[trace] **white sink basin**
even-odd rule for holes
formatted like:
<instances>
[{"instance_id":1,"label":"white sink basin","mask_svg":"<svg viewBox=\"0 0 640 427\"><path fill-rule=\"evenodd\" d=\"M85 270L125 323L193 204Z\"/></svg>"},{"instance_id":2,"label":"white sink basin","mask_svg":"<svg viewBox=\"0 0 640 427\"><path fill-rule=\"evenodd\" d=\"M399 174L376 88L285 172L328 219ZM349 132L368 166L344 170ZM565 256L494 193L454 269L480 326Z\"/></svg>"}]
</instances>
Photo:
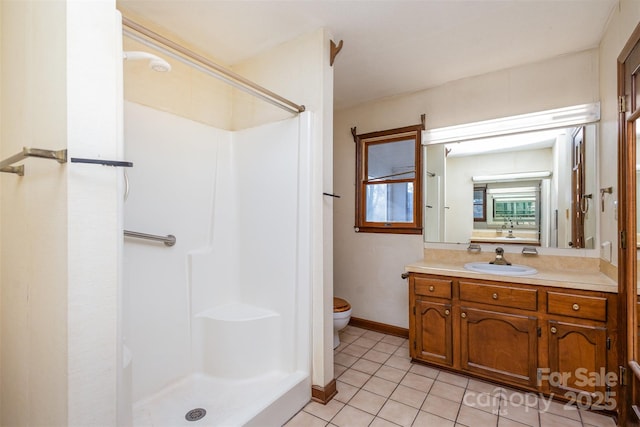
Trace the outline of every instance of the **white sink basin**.
<instances>
[{"instance_id":1,"label":"white sink basin","mask_svg":"<svg viewBox=\"0 0 640 427\"><path fill-rule=\"evenodd\" d=\"M501 265L491 264L487 262L474 262L465 264L464 268L471 271L488 274L492 274L510 276L523 276L536 274L537 270L534 268L522 265Z\"/></svg>"}]
</instances>

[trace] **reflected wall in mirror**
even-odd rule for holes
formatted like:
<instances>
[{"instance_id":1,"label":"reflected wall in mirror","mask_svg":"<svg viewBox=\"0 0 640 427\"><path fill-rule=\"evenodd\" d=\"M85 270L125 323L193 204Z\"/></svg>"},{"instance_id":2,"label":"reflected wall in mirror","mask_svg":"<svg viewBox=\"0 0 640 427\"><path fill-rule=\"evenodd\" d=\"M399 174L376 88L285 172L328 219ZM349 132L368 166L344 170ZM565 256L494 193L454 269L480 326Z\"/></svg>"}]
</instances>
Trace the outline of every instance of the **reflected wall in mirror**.
<instances>
[{"instance_id":1,"label":"reflected wall in mirror","mask_svg":"<svg viewBox=\"0 0 640 427\"><path fill-rule=\"evenodd\" d=\"M595 248L597 184L596 179L596 124L590 124L585 126L571 127L453 143L426 145L425 207L425 242L465 243L469 242L535 245L560 248Z\"/></svg>"}]
</instances>

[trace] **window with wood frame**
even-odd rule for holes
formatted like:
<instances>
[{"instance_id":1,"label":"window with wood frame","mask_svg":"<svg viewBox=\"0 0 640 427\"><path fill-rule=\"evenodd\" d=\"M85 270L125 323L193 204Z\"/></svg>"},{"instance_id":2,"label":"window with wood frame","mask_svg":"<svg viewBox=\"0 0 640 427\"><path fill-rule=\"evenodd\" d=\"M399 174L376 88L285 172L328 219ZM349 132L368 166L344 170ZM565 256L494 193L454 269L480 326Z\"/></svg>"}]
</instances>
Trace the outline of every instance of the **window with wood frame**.
<instances>
[{"instance_id":1,"label":"window with wood frame","mask_svg":"<svg viewBox=\"0 0 640 427\"><path fill-rule=\"evenodd\" d=\"M424 128L424 124L357 135L354 127L352 131L356 144L356 188L355 231L362 232L392 233L405 234L422 234L422 198L421 133Z\"/></svg>"}]
</instances>

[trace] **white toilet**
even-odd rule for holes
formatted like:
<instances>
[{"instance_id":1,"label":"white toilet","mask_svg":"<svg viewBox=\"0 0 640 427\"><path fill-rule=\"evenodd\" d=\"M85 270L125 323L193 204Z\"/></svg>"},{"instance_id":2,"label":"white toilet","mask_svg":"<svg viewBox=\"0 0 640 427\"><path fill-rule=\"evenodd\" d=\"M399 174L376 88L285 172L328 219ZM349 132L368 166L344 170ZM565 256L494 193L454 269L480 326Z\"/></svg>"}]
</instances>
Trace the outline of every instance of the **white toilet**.
<instances>
[{"instance_id":1,"label":"white toilet","mask_svg":"<svg viewBox=\"0 0 640 427\"><path fill-rule=\"evenodd\" d=\"M348 324L351 316L352 310L350 304L345 300L341 298L334 297L334 307L333 311L334 329L334 349L338 347L340 343L339 335L339 331L345 328Z\"/></svg>"}]
</instances>

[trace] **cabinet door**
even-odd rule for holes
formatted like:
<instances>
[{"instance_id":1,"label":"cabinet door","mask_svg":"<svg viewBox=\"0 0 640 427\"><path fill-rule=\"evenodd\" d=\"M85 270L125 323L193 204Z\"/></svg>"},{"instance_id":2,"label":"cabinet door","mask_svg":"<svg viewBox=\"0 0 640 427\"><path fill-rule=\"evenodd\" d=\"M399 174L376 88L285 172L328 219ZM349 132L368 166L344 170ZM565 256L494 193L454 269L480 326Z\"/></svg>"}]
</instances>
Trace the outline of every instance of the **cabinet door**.
<instances>
[{"instance_id":1,"label":"cabinet door","mask_svg":"<svg viewBox=\"0 0 640 427\"><path fill-rule=\"evenodd\" d=\"M452 349L452 326L451 305L447 303L443 303L420 300L416 300L416 338L414 343L415 357L421 360L438 363L444 365L451 366L453 362Z\"/></svg>"},{"instance_id":2,"label":"cabinet door","mask_svg":"<svg viewBox=\"0 0 640 427\"><path fill-rule=\"evenodd\" d=\"M600 401L605 395L606 388L605 379L607 363L606 328L601 327L571 324L550 320L548 324L549 340L549 385L552 392L569 397L575 397L575 393L587 393L591 395L591 402L595 403Z\"/></svg>"},{"instance_id":3,"label":"cabinet door","mask_svg":"<svg viewBox=\"0 0 640 427\"><path fill-rule=\"evenodd\" d=\"M533 317L493 312L466 307L461 307L461 366L464 370L517 384L536 387L537 356L537 319Z\"/></svg>"}]
</instances>

